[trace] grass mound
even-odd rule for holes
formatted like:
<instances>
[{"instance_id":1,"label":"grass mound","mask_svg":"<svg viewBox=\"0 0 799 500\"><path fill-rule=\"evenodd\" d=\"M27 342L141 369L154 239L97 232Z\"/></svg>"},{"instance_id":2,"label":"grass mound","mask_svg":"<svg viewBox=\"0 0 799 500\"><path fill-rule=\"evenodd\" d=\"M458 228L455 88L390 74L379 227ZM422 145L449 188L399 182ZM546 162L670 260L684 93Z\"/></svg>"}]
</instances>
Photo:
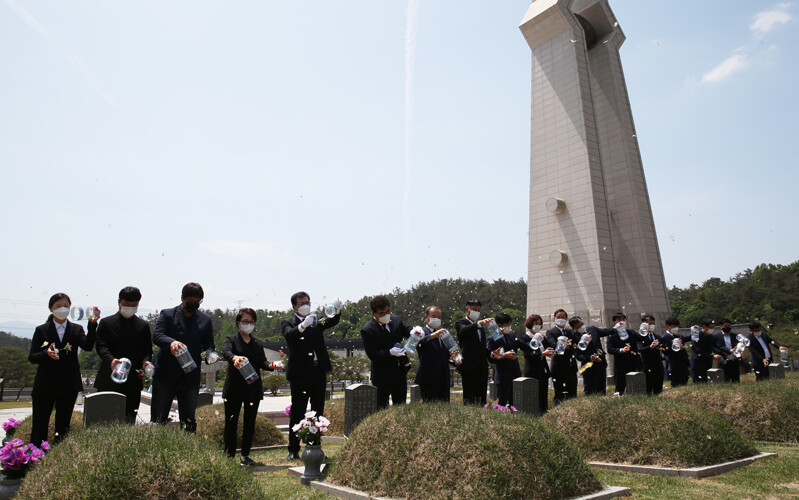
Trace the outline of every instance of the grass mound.
<instances>
[{"instance_id":1,"label":"grass mound","mask_svg":"<svg viewBox=\"0 0 799 500\"><path fill-rule=\"evenodd\" d=\"M744 435L756 440L799 443L799 381L792 379L784 379L736 384L703 384L699 386L690 385L667 391L663 396L688 403L718 413Z\"/></svg>"},{"instance_id":2,"label":"grass mound","mask_svg":"<svg viewBox=\"0 0 799 500\"><path fill-rule=\"evenodd\" d=\"M205 437L220 446L224 446L224 435L225 417L223 404L202 406L196 410L197 428L197 435ZM262 446L279 445L286 443L282 433L277 428L272 420L259 413L256 417L252 447ZM242 408L237 429L237 443L240 444L243 427L243 408Z\"/></svg>"},{"instance_id":3,"label":"grass mound","mask_svg":"<svg viewBox=\"0 0 799 500\"><path fill-rule=\"evenodd\" d=\"M22 439L26 443L29 441L32 427L32 416L28 416L20 422L19 426L14 433L14 438ZM70 422L70 433L79 432L83 431L83 412L73 411ZM55 411L52 411L50 417L47 441L52 445L55 433L54 425L55 419ZM39 443L34 443L38 446Z\"/></svg>"},{"instance_id":4,"label":"grass mound","mask_svg":"<svg viewBox=\"0 0 799 500\"><path fill-rule=\"evenodd\" d=\"M574 398L556 407L544 416L542 420L569 437L585 456L592 460L617 463L674 467L693 467L721 463L757 454L751 439L743 436L728 422L719 415L704 409L671 399L641 396L626 396L621 398L595 397Z\"/></svg>"},{"instance_id":5,"label":"grass mound","mask_svg":"<svg viewBox=\"0 0 799 500\"><path fill-rule=\"evenodd\" d=\"M205 440L171 427L154 425L134 426L116 424L107 426L94 426L79 433L72 434L49 452L41 463L29 472L18 494L17 499L132 499L147 498L196 499L215 498L264 498L263 494L252 476L235 461L227 458L219 448Z\"/></svg>"},{"instance_id":6,"label":"grass mound","mask_svg":"<svg viewBox=\"0 0 799 500\"><path fill-rule=\"evenodd\" d=\"M517 414L506 414L476 407L446 404L413 404L392 407L370 416L357 426L334 463L331 481L377 495L415 499L442 498L546 498L576 496L600 490L600 484L574 446L562 435L529 416Z\"/></svg>"}]
</instances>

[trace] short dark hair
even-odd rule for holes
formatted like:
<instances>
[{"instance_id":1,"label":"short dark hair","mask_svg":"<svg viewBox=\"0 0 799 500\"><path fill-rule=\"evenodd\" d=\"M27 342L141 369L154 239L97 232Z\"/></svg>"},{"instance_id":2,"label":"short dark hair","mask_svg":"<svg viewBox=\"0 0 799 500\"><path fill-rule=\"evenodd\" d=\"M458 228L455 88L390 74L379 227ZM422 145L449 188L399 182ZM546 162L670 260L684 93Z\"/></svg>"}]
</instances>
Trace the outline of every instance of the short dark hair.
<instances>
[{"instance_id":1,"label":"short dark hair","mask_svg":"<svg viewBox=\"0 0 799 500\"><path fill-rule=\"evenodd\" d=\"M666 318L665 323L667 325L678 326L678 328L680 324L678 319L674 316L670 316Z\"/></svg>"},{"instance_id":2,"label":"short dark hair","mask_svg":"<svg viewBox=\"0 0 799 500\"><path fill-rule=\"evenodd\" d=\"M245 314L250 315L253 319L253 321L257 321L257 315L255 310L251 308L241 308L236 315L235 319L235 323L239 323Z\"/></svg>"},{"instance_id":3,"label":"short dark hair","mask_svg":"<svg viewBox=\"0 0 799 500\"><path fill-rule=\"evenodd\" d=\"M578 316L574 316L570 319L569 320L569 324L572 329L574 329L574 326L582 321L580 317Z\"/></svg>"},{"instance_id":4,"label":"short dark hair","mask_svg":"<svg viewBox=\"0 0 799 500\"><path fill-rule=\"evenodd\" d=\"M70 307L71 305L71 301L69 297L64 293L56 293L50 297L48 304L48 309L52 308L54 303L64 298L66 298L69 303Z\"/></svg>"},{"instance_id":5,"label":"short dark hair","mask_svg":"<svg viewBox=\"0 0 799 500\"><path fill-rule=\"evenodd\" d=\"M568 319L568 313L563 309L558 309L554 312L553 317L554 318L556 318L559 313L562 312L567 315L566 316Z\"/></svg>"},{"instance_id":6,"label":"short dark hair","mask_svg":"<svg viewBox=\"0 0 799 500\"><path fill-rule=\"evenodd\" d=\"M374 313L381 309L388 307L390 308L390 302L388 298L384 295L377 295L371 299L370 304L370 309L372 313Z\"/></svg>"},{"instance_id":7,"label":"short dark hair","mask_svg":"<svg viewBox=\"0 0 799 500\"><path fill-rule=\"evenodd\" d=\"M643 316L642 314L641 321L643 322L654 321L656 320L654 316L650 314L644 314Z\"/></svg>"},{"instance_id":8,"label":"short dark hair","mask_svg":"<svg viewBox=\"0 0 799 500\"><path fill-rule=\"evenodd\" d=\"M310 297L307 293L303 291L300 291L295 293L290 297L292 307L295 307L299 299L304 298L308 298L310 301Z\"/></svg>"},{"instance_id":9,"label":"short dark hair","mask_svg":"<svg viewBox=\"0 0 799 500\"><path fill-rule=\"evenodd\" d=\"M140 290L135 287L129 286L120 290L118 298L129 302L139 302L142 296Z\"/></svg>"},{"instance_id":10,"label":"short dark hair","mask_svg":"<svg viewBox=\"0 0 799 500\"><path fill-rule=\"evenodd\" d=\"M729 323L732 324L732 323L728 318L724 318L720 320L719 324Z\"/></svg>"},{"instance_id":11,"label":"short dark hair","mask_svg":"<svg viewBox=\"0 0 799 500\"><path fill-rule=\"evenodd\" d=\"M759 328L762 328L762 326L760 322L758 321L753 321L749 323L749 329L752 330Z\"/></svg>"},{"instance_id":12,"label":"short dark hair","mask_svg":"<svg viewBox=\"0 0 799 500\"><path fill-rule=\"evenodd\" d=\"M616 312L612 317L612 321L615 322L619 321L620 320L626 320L627 318L628 317L624 314L620 312Z\"/></svg>"},{"instance_id":13,"label":"short dark hair","mask_svg":"<svg viewBox=\"0 0 799 500\"><path fill-rule=\"evenodd\" d=\"M701 326L710 326L715 324L715 321L711 319L704 319Z\"/></svg>"},{"instance_id":14,"label":"short dark hair","mask_svg":"<svg viewBox=\"0 0 799 500\"><path fill-rule=\"evenodd\" d=\"M193 282L185 284L181 293L181 298L195 298L204 299L204 293L202 288L200 284Z\"/></svg>"},{"instance_id":15,"label":"short dark hair","mask_svg":"<svg viewBox=\"0 0 799 500\"><path fill-rule=\"evenodd\" d=\"M471 299L466 301L466 307L477 306L482 307L482 302L477 299Z\"/></svg>"},{"instance_id":16,"label":"short dark hair","mask_svg":"<svg viewBox=\"0 0 799 500\"><path fill-rule=\"evenodd\" d=\"M540 315L536 314L532 314L526 319L525 324L526 328L531 330L533 326L537 323L543 324L543 321Z\"/></svg>"},{"instance_id":17,"label":"short dark hair","mask_svg":"<svg viewBox=\"0 0 799 500\"><path fill-rule=\"evenodd\" d=\"M508 324L512 322L512 317L508 314L503 312L499 312L494 318L498 325L504 325Z\"/></svg>"}]
</instances>

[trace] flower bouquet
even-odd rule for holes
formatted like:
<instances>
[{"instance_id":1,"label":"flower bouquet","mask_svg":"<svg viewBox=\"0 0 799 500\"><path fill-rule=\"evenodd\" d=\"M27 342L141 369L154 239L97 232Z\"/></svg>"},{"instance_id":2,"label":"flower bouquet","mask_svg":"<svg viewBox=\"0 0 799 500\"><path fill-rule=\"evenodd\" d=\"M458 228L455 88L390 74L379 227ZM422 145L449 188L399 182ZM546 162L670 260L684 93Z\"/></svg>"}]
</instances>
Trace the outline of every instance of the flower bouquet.
<instances>
[{"instance_id":1,"label":"flower bouquet","mask_svg":"<svg viewBox=\"0 0 799 500\"><path fill-rule=\"evenodd\" d=\"M2 424L2 427L6 434L6 436L2 443L4 445L13 438L14 433L19 426L21 422L13 418L11 418Z\"/></svg>"},{"instance_id":2,"label":"flower bouquet","mask_svg":"<svg viewBox=\"0 0 799 500\"><path fill-rule=\"evenodd\" d=\"M18 478L23 477L31 466L38 463L44 456L45 452L51 448L46 441L41 442L42 448L37 447L31 443L26 444L20 439L13 439L0 449L0 462L2 466L3 473L10 478Z\"/></svg>"},{"instance_id":3,"label":"flower bouquet","mask_svg":"<svg viewBox=\"0 0 799 500\"><path fill-rule=\"evenodd\" d=\"M321 441L322 435L326 433L330 424L329 420L323 416L317 416L315 411L305 412L305 418L291 428L303 443L310 445L320 445Z\"/></svg>"}]
</instances>

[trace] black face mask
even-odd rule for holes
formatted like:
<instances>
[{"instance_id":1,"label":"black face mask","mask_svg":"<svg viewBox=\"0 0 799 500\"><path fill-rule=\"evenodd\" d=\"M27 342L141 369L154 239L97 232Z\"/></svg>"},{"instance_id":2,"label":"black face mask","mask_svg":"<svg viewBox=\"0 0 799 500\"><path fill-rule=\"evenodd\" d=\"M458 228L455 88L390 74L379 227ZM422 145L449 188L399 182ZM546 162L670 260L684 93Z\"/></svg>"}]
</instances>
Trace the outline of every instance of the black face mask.
<instances>
[{"instance_id":1,"label":"black face mask","mask_svg":"<svg viewBox=\"0 0 799 500\"><path fill-rule=\"evenodd\" d=\"M722 332L726 333L724 334L729 334L731 332L731 328L722 328Z\"/></svg>"},{"instance_id":2,"label":"black face mask","mask_svg":"<svg viewBox=\"0 0 799 500\"><path fill-rule=\"evenodd\" d=\"M200 303L199 301L188 301L183 307L184 311L188 312L193 314L195 312L199 309Z\"/></svg>"}]
</instances>

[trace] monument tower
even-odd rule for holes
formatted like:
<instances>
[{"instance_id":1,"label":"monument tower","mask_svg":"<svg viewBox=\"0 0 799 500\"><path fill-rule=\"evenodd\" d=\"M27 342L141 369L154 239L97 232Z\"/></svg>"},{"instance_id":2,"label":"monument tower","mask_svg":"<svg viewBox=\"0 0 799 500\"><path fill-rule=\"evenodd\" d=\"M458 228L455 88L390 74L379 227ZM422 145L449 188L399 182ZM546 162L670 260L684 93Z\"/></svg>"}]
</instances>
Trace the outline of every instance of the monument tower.
<instances>
[{"instance_id":1,"label":"monument tower","mask_svg":"<svg viewBox=\"0 0 799 500\"><path fill-rule=\"evenodd\" d=\"M558 307L579 315L588 323L609 325L613 313L621 311L628 315L631 328L637 329L640 313L654 314L661 328L670 310L654 224L619 53L619 49L625 38L606 0L534 0L519 27L532 51L532 90L528 288L527 311L540 314L547 320Z\"/></svg>"}]
</instances>

